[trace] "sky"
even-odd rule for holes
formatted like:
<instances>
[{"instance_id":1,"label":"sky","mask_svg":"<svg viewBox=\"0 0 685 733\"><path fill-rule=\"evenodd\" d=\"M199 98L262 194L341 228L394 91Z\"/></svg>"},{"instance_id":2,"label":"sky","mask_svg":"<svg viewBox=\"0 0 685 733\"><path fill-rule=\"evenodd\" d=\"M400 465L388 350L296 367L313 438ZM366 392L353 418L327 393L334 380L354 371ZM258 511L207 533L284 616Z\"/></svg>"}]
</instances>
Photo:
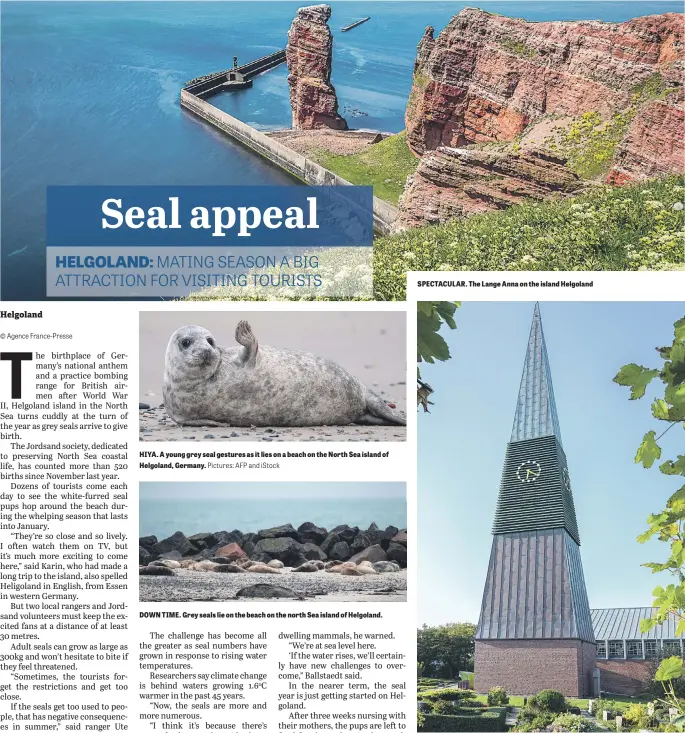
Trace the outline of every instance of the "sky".
<instances>
[{"instance_id":1,"label":"sky","mask_svg":"<svg viewBox=\"0 0 685 733\"><path fill-rule=\"evenodd\" d=\"M647 430L655 429L658 436L668 425L651 418L650 404L664 384L657 380L641 400L629 401L629 390L611 382L621 366L632 362L655 368L663 363L654 348L672 343L674 322L685 315L685 303L541 303L541 312L563 444L568 464L580 532L582 561L591 608L651 606L653 587L670 581L667 574L654 575L640 564L665 560L668 546L655 540L641 546L634 538L647 528L647 515L661 510L667 499L683 481L660 473L656 465L648 470L633 462L637 448ZM421 365L421 378L433 387L431 413L418 415L419 457L418 493L419 567L419 623L434 624L468 621L477 623L492 539L491 532L506 446L510 438L534 303L463 303L456 313L457 330L441 329L453 356L448 362ZM663 460L684 452L683 431L676 426L660 441Z\"/></svg>"},{"instance_id":2,"label":"sky","mask_svg":"<svg viewBox=\"0 0 685 733\"><path fill-rule=\"evenodd\" d=\"M301 482L143 482L140 487L140 499L164 498L170 501L176 499L247 498L251 500L268 499L320 499L327 497L379 499L402 498L406 497L406 485L402 482Z\"/></svg>"}]
</instances>

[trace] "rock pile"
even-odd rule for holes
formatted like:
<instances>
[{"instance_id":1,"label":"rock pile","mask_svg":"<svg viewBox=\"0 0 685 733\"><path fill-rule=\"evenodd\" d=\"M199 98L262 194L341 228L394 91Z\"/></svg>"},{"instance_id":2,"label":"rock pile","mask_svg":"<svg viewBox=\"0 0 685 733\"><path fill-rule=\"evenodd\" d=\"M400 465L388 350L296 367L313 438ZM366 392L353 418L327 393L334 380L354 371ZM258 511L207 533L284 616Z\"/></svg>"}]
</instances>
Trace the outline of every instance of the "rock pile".
<instances>
[{"instance_id":1,"label":"rock pile","mask_svg":"<svg viewBox=\"0 0 685 733\"><path fill-rule=\"evenodd\" d=\"M325 571L354 576L398 571L407 565L407 530L391 526L381 530L374 522L365 530L347 525L340 525L330 530L305 521L296 530L291 523L253 533L243 533L238 530L200 533L187 537L179 531L161 541L154 535L139 538L139 563L141 575L173 575L176 569L226 573L246 572L276 574L288 571L299 572L314 572Z\"/></svg>"}]
</instances>

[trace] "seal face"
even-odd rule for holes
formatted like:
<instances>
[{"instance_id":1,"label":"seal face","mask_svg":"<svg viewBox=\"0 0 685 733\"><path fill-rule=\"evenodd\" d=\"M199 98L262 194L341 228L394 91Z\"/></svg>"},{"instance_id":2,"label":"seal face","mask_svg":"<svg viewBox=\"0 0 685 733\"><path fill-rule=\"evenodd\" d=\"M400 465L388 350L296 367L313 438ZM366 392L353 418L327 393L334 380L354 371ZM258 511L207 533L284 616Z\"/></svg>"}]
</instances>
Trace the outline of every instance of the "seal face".
<instances>
[{"instance_id":1,"label":"seal face","mask_svg":"<svg viewBox=\"0 0 685 733\"><path fill-rule=\"evenodd\" d=\"M177 424L204 426L229 425L238 427L347 425L353 423L372 425L406 425L406 418L335 362L305 352L259 345L247 321L241 321L236 328L235 337L239 347L220 348L208 330L196 325L184 326L172 334L166 351L163 393L167 413Z\"/></svg>"}]
</instances>

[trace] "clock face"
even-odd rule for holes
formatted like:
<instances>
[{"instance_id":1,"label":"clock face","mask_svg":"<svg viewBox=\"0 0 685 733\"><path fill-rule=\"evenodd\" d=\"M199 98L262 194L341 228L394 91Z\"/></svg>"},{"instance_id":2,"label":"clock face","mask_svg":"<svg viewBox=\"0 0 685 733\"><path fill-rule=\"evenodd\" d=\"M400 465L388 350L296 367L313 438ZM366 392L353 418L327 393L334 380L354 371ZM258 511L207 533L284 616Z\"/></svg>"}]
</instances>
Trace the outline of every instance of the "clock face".
<instances>
[{"instance_id":1,"label":"clock face","mask_svg":"<svg viewBox=\"0 0 685 733\"><path fill-rule=\"evenodd\" d=\"M535 481L541 476L541 466L537 461L531 460L527 460L518 467L516 473L518 479L523 483L530 483Z\"/></svg>"}]
</instances>

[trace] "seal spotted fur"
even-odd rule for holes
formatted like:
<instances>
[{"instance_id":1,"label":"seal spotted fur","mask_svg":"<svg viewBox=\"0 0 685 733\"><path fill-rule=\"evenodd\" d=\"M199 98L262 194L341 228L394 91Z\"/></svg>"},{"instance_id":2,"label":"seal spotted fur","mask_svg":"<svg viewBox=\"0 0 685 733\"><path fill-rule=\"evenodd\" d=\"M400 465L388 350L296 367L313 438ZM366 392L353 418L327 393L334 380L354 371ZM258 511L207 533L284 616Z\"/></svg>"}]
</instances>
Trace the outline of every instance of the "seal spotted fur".
<instances>
[{"instance_id":1,"label":"seal spotted fur","mask_svg":"<svg viewBox=\"0 0 685 733\"><path fill-rule=\"evenodd\" d=\"M238 323L235 334L239 347L220 348L208 330L196 325L181 327L171 336L166 353L163 392L167 413L179 425L195 426L276 427L293 427L360 424L365 425L406 425L405 417L336 363L306 352L259 345L248 322L243 320Z\"/></svg>"}]
</instances>

